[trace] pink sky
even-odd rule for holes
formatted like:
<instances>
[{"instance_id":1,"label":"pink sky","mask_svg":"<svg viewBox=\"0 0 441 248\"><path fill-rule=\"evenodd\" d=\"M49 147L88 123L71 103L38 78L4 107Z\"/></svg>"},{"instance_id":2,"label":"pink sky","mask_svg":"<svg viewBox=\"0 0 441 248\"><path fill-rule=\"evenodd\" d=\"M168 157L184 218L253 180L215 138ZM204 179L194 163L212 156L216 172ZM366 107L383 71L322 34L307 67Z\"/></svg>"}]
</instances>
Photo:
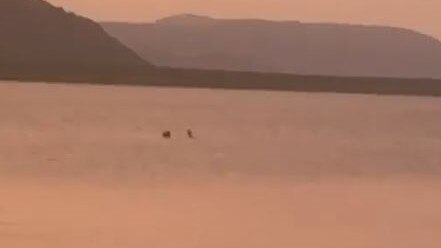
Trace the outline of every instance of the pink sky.
<instances>
[{"instance_id":1,"label":"pink sky","mask_svg":"<svg viewBox=\"0 0 441 248\"><path fill-rule=\"evenodd\" d=\"M441 0L48 0L56 5L62 6L68 9L96 20L149 21L173 14L190 13L208 15L216 17L235 18L291 19L307 22L331 22L387 25L411 28L441 38L441 17L439 13L441 9Z\"/></svg>"}]
</instances>

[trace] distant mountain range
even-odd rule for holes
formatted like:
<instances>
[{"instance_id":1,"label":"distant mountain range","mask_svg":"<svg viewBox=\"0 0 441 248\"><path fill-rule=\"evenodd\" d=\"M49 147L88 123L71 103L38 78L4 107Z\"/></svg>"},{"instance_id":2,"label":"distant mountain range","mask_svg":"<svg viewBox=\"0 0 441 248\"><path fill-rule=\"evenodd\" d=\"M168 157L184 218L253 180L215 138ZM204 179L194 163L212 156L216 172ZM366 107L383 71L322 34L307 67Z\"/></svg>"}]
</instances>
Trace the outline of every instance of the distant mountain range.
<instances>
[{"instance_id":1,"label":"distant mountain range","mask_svg":"<svg viewBox=\"0 0 441 248\"><path fill-rule=\"evenodd\" d=\"M427 78L441 78L441 42L429 36L406 29L388 27L333 24L311 24L292 21L240 20L225 20L193 15L179 15L166 18L153 23L101 23L106 31L145 58L157 65L184 68L214 69L318 75Z\"/></svg>"},{"instance_id":2,"label":"distant mountain range","mask_svg":"<svg viewBox=\"0 0 441 248\"><path fill-rule=\"evenodd\" d=\"M359 93L377 94L441 96L441 80L423 79L379 78L323 76L306 76L280 73L240 72L221 70L205 70L196 68L218 68L217 61L232 67L224 67L233 70L253 70L279 72L291 72L286 68L296 68L294 72L308 73L298 68L320 67L328 65L341 68L344 73L358 75L363 73L354 69L351 63L338 64L340 53L328 48L330 44L338 45L338 28L326 29L330 38L326 42L311 38L296 41L299 47L309 47L310 50L294 49L290 51L284 50L294 42L283 38L282 33L291 33L293 26L303 27L303 24L290 22L286 24L255 20L243 21L224 21L194 16L182 16L164 19L155 24L104 24L107 30L126 44L111 36L98 24L89 19L65 11L42 0L0 0L0 80L60 82L187 87L233 89L322 92ZM436 60L437 55L436 49L438 42L431 38L408 31L408 35L418 38L420 52L413 58L395 57L396 67L408 67L409 76L416 71L427 77L431 76L436 66L428 61ZM290 63L285 64L286 69L267 68L268 64L281 65L280 61L291 57L286 54L295 54L294 59L300 64ZM405 56L397 53L397 47L403 47L402 51L407 54L406 46L396 43L387 53ZM193 67L192 63L196 69L179 69L164 66ZM322 54L314 49L319 45L324 45ZM416 68L410 67L416 61L421 61L421 66ZM396 36L386 38L378 36L378 40L390 39L396 41ZM313 52L318 57L302 58ZM368 64L371 71L376 66L372 61ZM394 71L379 71L392 76ZM332 75L335 71L328 68L327 73ZM414 40L403 35L403 45L406 39ZM150 38L149 29L155 30ZM140 56L125 45L129 46L138 52ZM373 58L381 55L377 54L369 54ZM308 31L310 37L316 32ZM146 49L153 43L152 50ZM376 58L377 63L385 62ZM225 30L224 36L219 30ZM155 62L157 66L146 61ZM322 61L318 58L329 58ZM263 34L260 29L267 30ZM169 62L161 62L161 58Z\"/></svg>"},{"instance_id":3,"label":"distant mountain range","mask_svg":"<svg viewBox=\"0 0 441 248\"><path fill-rule=\"evenodd\" d=\"M37 74L74 73L112 73L116 71L135 70L143 70L152 66L141 58L135 53L123 45L116 39L108 35L101 26L90 20L65 11L61 8L57 8L42 0L0 0L0 71L4 74L8 73Z\"/></svg>"}]
</instances>

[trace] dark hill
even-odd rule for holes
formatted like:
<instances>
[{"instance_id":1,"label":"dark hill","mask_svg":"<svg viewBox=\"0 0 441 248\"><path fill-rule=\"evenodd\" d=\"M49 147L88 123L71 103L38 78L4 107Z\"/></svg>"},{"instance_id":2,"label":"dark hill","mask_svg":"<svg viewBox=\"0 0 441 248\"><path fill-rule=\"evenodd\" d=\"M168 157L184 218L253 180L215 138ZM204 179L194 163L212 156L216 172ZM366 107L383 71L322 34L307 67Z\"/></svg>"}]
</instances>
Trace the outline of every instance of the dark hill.
<instances>
[{"instance_id":1,"label":"dark hill","mask_svg":"<svg viewBox=\"0 0 441 248\"><path fill-rule=\"evenodd\" d=\"M429 78L441 78L441 43L434 38L406 29L386 27L331 24L309 24L292 21L238 20L224 20L192 15L180 15L166 18L153 23L140 24L120 23L102 23L103 27L112 35L142 56L157 65L184 68L215 69L319 75L354 76Z\"/></svg>"},{"instance_id":2,"label":"dark hill","mask_svg":"<svg viewBox=\"0 0 441 248\"><path fill-rule=\"evenodd\" d=\"M0 0L0 71L3 75L14 74L26 75L35 73L52 75L58 73L94 73L92 74L123 72L129 70L137 71L144 70L152 66L103 30L101 26L90 20L65 11L61 8L57 8L42 0Z\"/></svg>"},{"instance_id":3,"label":"dark hill","mask_svg":"<svg viewBox=\"0 0 441 248\"><path fill-rule=\"evenodd\" d=\"M383 78L353 78L309 76L302 76L286 74L190 69L173 69L154 66L146 62L115 39L111 37L97 24L90 20L65 11L40 0L0 0L0 80L35 81L81 83L115 84L210 88L322 92L418 95L441 96L441 80L427 80ZM163 20L162 23L153 25L165 26L169 29L175 30L176 34L164 33L163 39L157 37L151 40L158 43L159 51L175 52L169 45L170 37L181 37L180 33L189 32L187 27L203 27L207 30L217 30L208 27L218 22L212 19L193 16L182 16ZM194 35L188 35L177 42L185 47L192 44ZM231 44L229 36L225 36L223 40L212 40L213 44ZM246 21L263 25L269 25L265 21ZM146 38L141 32L139 41L144 44ZM258 63L259 56L249 61ZM228 62L230 54L225 54ZM140 25L141 31L144 30L144 25ZM151 58L158 58L153 53ZM277 49L273 48L276 56ZM235 32L244 32L239 29ZM164 40L164 45L159 44ZM194 31L198 33L199 28Z\"/></svg>"}]
</instances>

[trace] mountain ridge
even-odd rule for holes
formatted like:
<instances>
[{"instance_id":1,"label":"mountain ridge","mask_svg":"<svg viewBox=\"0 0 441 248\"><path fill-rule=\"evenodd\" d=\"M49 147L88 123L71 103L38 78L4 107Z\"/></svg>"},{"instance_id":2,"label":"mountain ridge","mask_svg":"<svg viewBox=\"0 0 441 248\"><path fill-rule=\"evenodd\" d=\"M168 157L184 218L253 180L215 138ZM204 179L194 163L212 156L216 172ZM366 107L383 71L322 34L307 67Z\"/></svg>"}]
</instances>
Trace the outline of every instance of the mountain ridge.
<instances>
[{"instance_id":1,"label":"mountain ridge","mask_svg":"<svg viewBox=\"0 0 441 248\"><path fill-rule=\"evenodd\" d=\"M441 42L433 37L409 29L383 26L323 23L305 23L297 21L277 21L253 19L220 19L186 14L164 18L152 23L137 24L111 22L101 23L107 32L117 38L144 58L149 58L155 65L183 68L216 69L224 70L303 74L308 75L357 76L379 77L441 78Z\"/></svg>"},{"instance_id":2,"label":"mountain ridge","mask_svg":"<svg viewBox=\"0 0 441 248\"><path fill-rule=\"evenodd\" d=\"M306 76L280 73L240 72L221 70L179 69L152 65L141 58L134 52L122 44L115 38L109 36L96 22L55 7L41 0L0 0L0 56L0 80L27 81L34 82L61 83L85 83L89 84L176 87L245 90L259 90L315 92L353 93L394 95L441 96L441 80L388 78L342 77L330 76Z\"/></svg>"},{"instance_id":3,"label":"mountain ridge","mask_svg":"<svg viewBox=\"0 0 441 248\"><path fill-rule=\"evenodd\" d=\"M30 72L43 72L52 73L51 71L61 70L79 73L84 72L90 73L100 71L106 71L148 68L153 66L145 61L115 38L108 35L101 26L89 19L66 11L62 8L54 6L44 0L0 0L0 45L0 69L3 73L15 71Z\"/></svg>"}]
</instances>

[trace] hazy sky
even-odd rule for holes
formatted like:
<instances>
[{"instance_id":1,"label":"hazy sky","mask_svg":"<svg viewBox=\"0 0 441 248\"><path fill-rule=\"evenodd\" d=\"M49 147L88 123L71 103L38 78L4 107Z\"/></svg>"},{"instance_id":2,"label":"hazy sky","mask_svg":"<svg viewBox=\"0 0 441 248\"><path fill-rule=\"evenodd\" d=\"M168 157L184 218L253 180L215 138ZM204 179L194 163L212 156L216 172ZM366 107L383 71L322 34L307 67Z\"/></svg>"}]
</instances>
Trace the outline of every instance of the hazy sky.
<instances>
[{"instance_id":1,"label":"hazy sky","mask_svg":"<svg viewBox=\"0 0 441 248\"><path fill-rule=\"evenodd\" d=\"M48 0L50 2L91 18L97 20L144 21L149 21L173 14L190 13L208 15L216 17L235 18L243 18L247 17L271 19L289 19L310 22L331 22L387 25L411 28L441 38L441 0Z\"/></svg>"}]
</instances>

